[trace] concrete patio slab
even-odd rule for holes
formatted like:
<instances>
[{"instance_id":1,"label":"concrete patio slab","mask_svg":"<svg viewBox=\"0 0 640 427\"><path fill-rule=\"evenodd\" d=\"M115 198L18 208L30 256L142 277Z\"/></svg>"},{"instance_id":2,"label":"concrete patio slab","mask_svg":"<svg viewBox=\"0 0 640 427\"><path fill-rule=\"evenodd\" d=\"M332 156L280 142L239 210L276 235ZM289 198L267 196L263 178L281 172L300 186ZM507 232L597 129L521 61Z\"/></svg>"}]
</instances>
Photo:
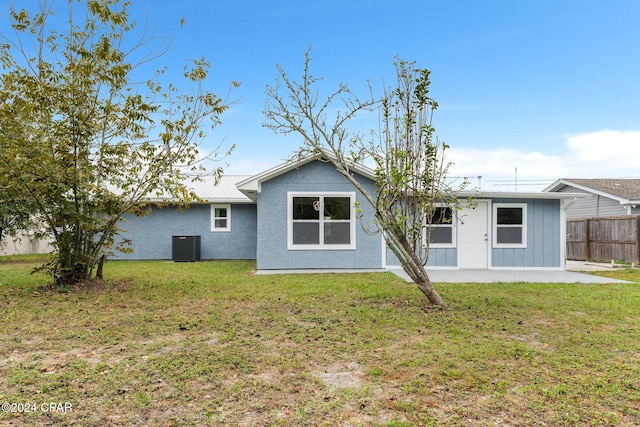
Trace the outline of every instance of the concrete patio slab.
<instances>
[{"instance_id":1,"label":"concrete patio slab","mask_svg":"<svg viewBox=\"0 0 640 427\"><path fill-rule=\"evenodd\" d=\"M512 270L460 269L427 269L430 279L435 283L483 283L506 282L553 283L632 283L624 281L571 271L557 270ZM411 281L408 275L400 268L390 269L360 269L354 270L336 269L270 270L257 270L256 275L277 274L305 274L314 273L318 274L333 273L356 273L379 272L391 272L407 281Z\"/></svg>"},{"instance_id":2,"label":"concrete patio slab","mask_svg":"<svg viewBox=\"0 0 640 427\"><path fill-rule=\"evenodd\" d=\"M599 263L587 261L566 260L566 270L571 271L582 272L605 271L613 271L617 269L624 268L624 266L620 264L610 263Z\"/></svg>"},{"instance_id":3,"label":"concrete patio slab","mask_svg":"<svg viewBox=\"0 0 640 427\"><path fill-rule=\"evenodd\" d=\"M516 282L537 283L599 283L603 284L610 283L632 283L630 282L571 271L555 270L505 270L443 269L428 269L427 271L431 280L435 283L493 283L497 282L510 283ZM401 269L390 270L405 280L410 281L408 275Z\"/></svg>"}]
</instances>

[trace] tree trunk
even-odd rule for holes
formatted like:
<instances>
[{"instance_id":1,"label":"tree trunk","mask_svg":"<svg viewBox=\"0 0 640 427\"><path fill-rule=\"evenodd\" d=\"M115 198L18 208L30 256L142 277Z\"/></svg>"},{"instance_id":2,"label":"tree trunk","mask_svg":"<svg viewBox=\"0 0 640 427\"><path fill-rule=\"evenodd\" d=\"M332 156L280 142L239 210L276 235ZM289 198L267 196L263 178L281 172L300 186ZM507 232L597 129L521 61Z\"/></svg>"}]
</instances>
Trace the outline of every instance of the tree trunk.
<instances>
[{"instance_id":1,"label":"tree trunk","mask_svg":"<svg viewBox=\"0 0 640 427\"><path fill-rule=\"evenodd\" d=\"M409 250L405 247L401 247L399 251L401 253L396 255L401 261L402 266L404 270L414 282L420 290L429 300L431 304L443 307L443 309L446 305L444 301L435 289L423 265L416 256L414 252Z\"/></svg>"},{"instance_id":2,"label":"tree trunk","mask_svg":"<svg viewBox=\"0 0 640 427\"><path fill-rule=\"evenodd\" d=\"M418 263L413 259L407 261L405 258L405 262L401 262L403 269L415 283L420 291L427 297L431 304L445 308L446 305L444 301L433 286L433 285L426 271L422 265Z\"/></svg>"},{"instance_id":3,"label":"tree trunk","mask_svg":"<svg viewBox=\"0 0 640 427\"><path fill-rule=\"evenodd\" d=\"M88 278L87 270L88 266L86 263L79 260L72 254L68 253L67 249L67 255L61 255L60 253L57 255L58 259L54 261L55 265L53 270L55 282L58 287L64 287L76 284Z\"/></svg>"},{"instance_id":4,"label":"tree trunk","mask_svg":"<svg viewBox=\"0 0 640 427\"><path fill-rule=\"evenodd\" d=\"M100 257L98 264L96 274L96 278L101 279L103 279L103 266L106 258L104 254Z\"/></svg>"},{"instance_id":5,"label":"tree trunk","mask_svg":"<svg viewBox=\"0 0 640 427\"><path fill-rule=\"evenodd\" d=\"M437 292L433 286L431 281L425 271L424 273L424 277L419 277L418 280L415 280L417 286L420 290L429 300L432 304L438 306L445 307L445 302Z\"/></svg>"},{"instance_id":6,"label":"tree trunk","mask_svg":"<svg viewBox=\"0 0 640 427\"><path fill-rule=\"evenodd\" d=\"M420 259L412 248L401 228L397 225L393 213L389 207L384 213L377 209L376 218L382 223L387 223L386 229L389 240L388 244L400 262L404 270L414 282L420 290L429 300L433 304L444 308L446 305L444 301L436 291Z\"/></svg>"}]
</instances>

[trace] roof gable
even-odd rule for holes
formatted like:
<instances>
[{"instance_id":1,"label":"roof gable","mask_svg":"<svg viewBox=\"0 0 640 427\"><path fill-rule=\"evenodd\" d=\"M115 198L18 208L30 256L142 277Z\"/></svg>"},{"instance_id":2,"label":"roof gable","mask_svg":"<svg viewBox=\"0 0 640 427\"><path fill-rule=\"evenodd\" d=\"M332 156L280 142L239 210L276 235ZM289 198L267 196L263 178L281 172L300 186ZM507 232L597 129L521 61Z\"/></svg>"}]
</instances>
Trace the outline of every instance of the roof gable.
<instances>
[{"instance_id":1,"label":"roof gable","mask_svg":"<svg viewBox=\"0 0 640 427\"><path fill-rule=\"evenodd\" d=\"M241 181L237 183L238 190L251 199L256 201L256 194L260 192L262 183L275 178L288 172L301 167L313 161L327 161L328 157L336 158L328 152L323 151L320 155L313 154L290 161L284 163L275 167ZM372 169L360 164L353 163L349 166L352 171L372 180L375 180L375 173Z\"/></svg>"},{"instance_id":2,"label":"roof gable","mask_svg":"<svg viewBox=\"0 0 640 427\"><path fill-rule=\"evenodd\" d=\"M640 179L622 178L616 179L560 179L543 191L548 192L553 192L558 191L565 186L571 187L617 200L622 204L637 203L640 199Z\"/></svg>"}]
</instances>

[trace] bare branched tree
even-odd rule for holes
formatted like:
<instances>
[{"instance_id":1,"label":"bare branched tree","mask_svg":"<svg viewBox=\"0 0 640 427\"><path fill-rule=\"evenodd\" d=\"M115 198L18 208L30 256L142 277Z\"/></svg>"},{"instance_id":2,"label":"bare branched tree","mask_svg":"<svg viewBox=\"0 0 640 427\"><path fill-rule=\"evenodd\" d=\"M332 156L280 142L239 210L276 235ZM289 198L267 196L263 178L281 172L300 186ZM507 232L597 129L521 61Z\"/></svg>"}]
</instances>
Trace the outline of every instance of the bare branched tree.
<instances>
[{"instance_id":1,"label":"bare branched tree","mask_svg":"<svg viewBox=\"0 0 640 427\"><path fill-rule=\"evenodd\" d=\"M307 50L302 78L299 83L289 78L282 67L278 66L279 76L275 85L267 87L268 102L265 109L266 127L283 134L296 133L302 137L302 144L297 155L314 154L331 162L344 177L361 192L366 200L375 210L374 228L383 233L388 245L406 272L433 305L444 306L444 301L433 286L425 269L430 250L429 246L434 237L440 238L438 225L453 221L461 206L456 195L466 186L466 181L456 183L448 178L449 163L444 159L448 146L436 137L432 121L438 103L429 96L429 70L415 68L414 63L400 60L396 64L397 86L392 89L385 89L383 96L375 99L372 89L366 100L362 100L344 84L324 99L320 99L318 83L321 79L310 75L311 56ZM354 118L361 113L370 113L376 110L380 112L380 127L371 140L349 129ZM356 178L351 169L353 165L369 159L375 163L377 193L372 195ZM333 120L329 122L326 116L336 110Z\"/></svg>"}]
</instances>

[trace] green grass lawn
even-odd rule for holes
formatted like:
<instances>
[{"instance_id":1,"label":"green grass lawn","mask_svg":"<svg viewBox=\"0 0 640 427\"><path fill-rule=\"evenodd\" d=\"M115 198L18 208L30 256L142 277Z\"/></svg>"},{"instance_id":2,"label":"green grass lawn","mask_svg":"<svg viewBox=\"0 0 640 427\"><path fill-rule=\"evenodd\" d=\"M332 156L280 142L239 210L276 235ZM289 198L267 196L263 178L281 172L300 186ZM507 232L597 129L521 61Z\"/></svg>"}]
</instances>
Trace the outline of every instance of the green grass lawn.
<instances>
[{"instance_id":1,"label":"green grass lawn","mask_svg":"<svg viewBox=\"0 0 640 427\"><path fill-rule=\"evenodd\" d=\"M589 285L545 284L445 284L436 286L450 306L444 311L432 308L416 288L389 273L255 276L253 262L110 262L105 265L105 283L90 283L62 293L47 290L48 277L28 274L37 258L0 258L0 402L35 405L34 412L0 412L0 425L245 426L370 425L391 426L438 425L483 426L640 425L640 284ZM640 281L638 271L615 271L626 280ZM71 405L72 411L49 411L49 402Z\"/></svg>"}]
</instances>

